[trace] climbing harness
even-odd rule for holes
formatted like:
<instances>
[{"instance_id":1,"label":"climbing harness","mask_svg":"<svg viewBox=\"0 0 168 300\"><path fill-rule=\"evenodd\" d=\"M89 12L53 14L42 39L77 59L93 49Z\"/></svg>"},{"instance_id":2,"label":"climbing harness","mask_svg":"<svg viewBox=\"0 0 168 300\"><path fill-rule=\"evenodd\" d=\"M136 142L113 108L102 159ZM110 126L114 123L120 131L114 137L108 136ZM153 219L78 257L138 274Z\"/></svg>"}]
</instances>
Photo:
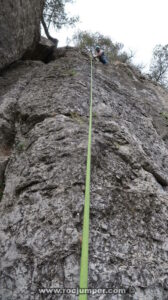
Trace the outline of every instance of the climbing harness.
<instances>
[{"instance_id":1,"label":"climbing harness","mask_svg":"<svg viewBox=\"0 0 168 300\"><path fill-rule=\"evenodd\" d=\"M88 141L87 160L86 174L85 191L85 196L84 213L83 224L82 245L81 257L80 276L80 285L79 296L79 300L87 300L87 294L84 290L88 288L88 263L89 243L89 227L90 207L90 183L91 163L91 148L92 128L92 81L93 83L92 76L92 72L93 74L92 67L92 55L91 58L91 71L90 92L90 104L89 125Z\"/></svg>"}]
</instances>

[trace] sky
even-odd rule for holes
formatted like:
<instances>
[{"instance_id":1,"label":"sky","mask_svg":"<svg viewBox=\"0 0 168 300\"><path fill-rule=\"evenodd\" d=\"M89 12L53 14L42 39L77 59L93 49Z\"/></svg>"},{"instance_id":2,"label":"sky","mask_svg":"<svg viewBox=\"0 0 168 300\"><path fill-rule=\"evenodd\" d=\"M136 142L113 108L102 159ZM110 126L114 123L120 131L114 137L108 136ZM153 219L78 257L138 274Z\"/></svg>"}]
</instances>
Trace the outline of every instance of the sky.
<instances>
[{"instance_id":1,"label":"sky","mask_svg":"<svg viewBox=\"0 0 168 300\"><path fill-rule=\"evenodd\" d=\"M145 65L147 71L152 55L152 51L156 44L160 44L164 45L168 43L168 36L167 32L168 28L168 0L105 0L101 1L91 0L76 0L74 4L66 4L66 11L72 15L79 15L80 21L73 29L64 28L59 31L51 30L50 33L59 39L59 46L63 46L67 44L67 37L71 38L74 33L79 30L86 30L92 32L99 32L111 38L113 42L118 42L123 43L127 51L131 48L135 53L134 63Z\"/></svg>"}]
</instances>

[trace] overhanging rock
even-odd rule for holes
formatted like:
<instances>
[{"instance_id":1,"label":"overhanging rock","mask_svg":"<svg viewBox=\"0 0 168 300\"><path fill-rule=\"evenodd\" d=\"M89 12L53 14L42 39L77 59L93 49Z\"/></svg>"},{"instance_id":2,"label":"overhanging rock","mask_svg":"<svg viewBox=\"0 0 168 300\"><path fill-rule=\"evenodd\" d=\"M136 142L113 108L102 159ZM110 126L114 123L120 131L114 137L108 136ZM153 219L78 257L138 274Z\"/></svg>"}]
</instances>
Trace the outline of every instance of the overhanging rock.
<instances>
[{"instance_id":1,"label":"overhanging rock","mask_svg":"<svg viewBox=\"0 0 168 300\"><path fill-rule=\"evenodd\" d=\"M0 69L4 68L13 62L21 58L26 51L34 48L39 40L40 36L40 23L44 2L44 0L8 0L9 1L3 0L1 1L0 18Z\"/></svg>"}]
</instances>

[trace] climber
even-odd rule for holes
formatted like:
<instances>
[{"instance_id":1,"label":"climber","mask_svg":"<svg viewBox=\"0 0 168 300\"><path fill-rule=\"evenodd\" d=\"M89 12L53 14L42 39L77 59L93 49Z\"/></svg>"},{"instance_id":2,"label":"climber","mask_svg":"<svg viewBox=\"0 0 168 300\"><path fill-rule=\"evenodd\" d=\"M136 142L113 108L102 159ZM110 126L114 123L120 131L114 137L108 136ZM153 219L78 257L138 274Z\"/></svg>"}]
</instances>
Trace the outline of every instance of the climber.
<instances>
[{"instance_id":1,"label":"climber","mask_svg":"<svg viewBox=\"0 0 168 300\"><path fill-rule=\"evenodd\" d=\"M95 49L96 53L94 56L94 58L98 58L100 62L104 63L102 64L107 64L108 62L103 50L98 46L97 45Z\"/></svg>"}]
</instances>

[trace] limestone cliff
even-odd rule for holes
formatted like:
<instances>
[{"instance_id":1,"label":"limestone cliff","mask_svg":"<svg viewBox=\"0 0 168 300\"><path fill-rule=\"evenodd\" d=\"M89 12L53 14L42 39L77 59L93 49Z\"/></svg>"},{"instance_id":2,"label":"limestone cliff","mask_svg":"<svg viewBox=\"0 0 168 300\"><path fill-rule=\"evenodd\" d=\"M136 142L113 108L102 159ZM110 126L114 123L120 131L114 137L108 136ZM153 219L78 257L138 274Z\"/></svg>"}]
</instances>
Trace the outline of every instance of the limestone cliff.
<instances>
[{"instance_id":1,"label":"limestone cliff","mask_svg":"<svg viewBox=\"0 0 168 300\"><path fill-rule=\"evenodd\" d=\"M59 58L47 64L41 62L29 61L15 63L0 76L0 175L1 183L0 224L0 271L0 300L33 299L77 299L76 295L41 295L38 289L44 287L77 287L79 283L80 253L80 238L82 227L87 144L90 84L90 58L75 49L63 49ZM129 67L123 64L104 66L99 63L94 63L93 72L93 136L92 151L90 244L89 267L89 287L105 288L108 282L118 288L132 286L136 289L134 294L129 293L122 295L90 295L88 299L125 299L143 299L147 300L160 299L166 300L168 296L168 240L167 233L168 203L168 93L159 86L156 86Z\"/></svg>"},{"instance_id":2,"label":"limestone cliff","mask_svg":"<svg viewBox=\"0 0 168 300\"><path fill-rule=\"evenodd\" d=\"M1 0L0 19L0 69L4 68L15 61L19 59L28 51L32 51L35 47L40 37L40 23L44 2L44 0Z\"/></svg>"}]
</instances>

